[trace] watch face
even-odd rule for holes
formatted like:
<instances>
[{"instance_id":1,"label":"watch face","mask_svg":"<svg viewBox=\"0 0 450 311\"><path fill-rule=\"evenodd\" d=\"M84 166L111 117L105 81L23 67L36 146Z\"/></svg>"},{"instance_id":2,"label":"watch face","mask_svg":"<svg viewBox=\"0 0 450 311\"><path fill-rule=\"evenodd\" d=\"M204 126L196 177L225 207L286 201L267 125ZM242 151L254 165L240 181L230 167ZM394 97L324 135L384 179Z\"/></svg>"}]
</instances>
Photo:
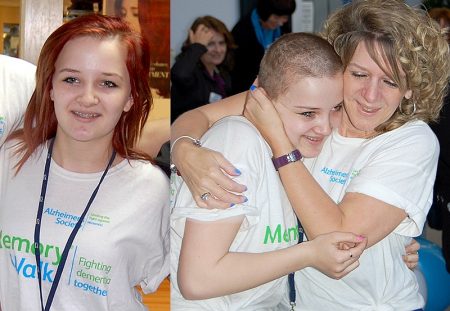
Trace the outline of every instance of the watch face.
<instances>
[{"instance_id":1,"label":"watch face","mask_svg":"<svg viewBox=\"0 0 450 311\"><path fill-rule=\"evenodd\" d=\"M293 153L295 152L292 152L290 153L286 156L287 160L287 162L295 162L297 159L295 154Z\"/></svg>"}]
</instances>

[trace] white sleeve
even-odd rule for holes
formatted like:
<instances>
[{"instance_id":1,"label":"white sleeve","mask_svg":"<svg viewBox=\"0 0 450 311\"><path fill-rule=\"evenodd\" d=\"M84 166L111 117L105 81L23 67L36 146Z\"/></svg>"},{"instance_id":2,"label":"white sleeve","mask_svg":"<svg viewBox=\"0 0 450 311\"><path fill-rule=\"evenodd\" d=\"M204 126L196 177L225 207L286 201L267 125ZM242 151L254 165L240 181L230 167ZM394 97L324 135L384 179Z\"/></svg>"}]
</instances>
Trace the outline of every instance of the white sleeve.
<instances>
[{"instance_id":1,"label":"white sleeve","mask_svg":"<svg viewBox=\"0 0 450 311\"><path fill-rule=\"evenodd\" d=\"M152 193L156 201L162 203L159 207L151 206L148 208L159 209L160 213L159 215L152 215L151 219L147 222L147 225L160 229L156 231L159 233L149 237L149 248L144 251L150 253L143 269L145 277L140 283L141 288L145 294L153 292L157 290L161 282L169 275L170 267L170 256L169 217L170 212L169 203L169 187L166 175L158 169L158 175L154 177L154 184L158 186L159 189Z\"/></svg>"},{"instance_id":2,"label":"white sleeve","mask_svg":"<svg viewBox=\"0 0 450 311\"><path fill-rule=\"evenodd\" d=\"M398 234L409 236L417 236L421 234L426 217L432 202L432 195L439 152L439 144L434 134L428 126L422 122L416 122L410 125L387 137L373 154L369 162L349 184L346 192L356 192L365 194L405 210L408 216L394 231Z\"/></svg>"},{"instance_id":3,"label":"white sleeve","mask_svg":"<svg viewBox=\"0 0 450 311\"><path fill-rule=\"evenodd\" d=\"M215 125L206 133L202 139L202 143L203 147L212 149L221 153L237 168L241 171L241 176L233 178L239 183L246 185L248 189L244 194L247 197L248 201L242 204L238 204L227 209L216 209L210 210L197 207L195 202L186 185L182 183L177 194L175 205L171 215L172 227L182 236L184 229L184 223L186 218L195 219L201 221L215 221L226 218L243 215L246 216L240 230L246 230L260 221L260 207L254 205L260 182L264 173L263 157L270 157L267 150L266 144L257 131L252 125L247 122L234 118L234 119L222 121Z\"/></svg>"},{"instance_id":4,"label":"white sleeve","mask_svg":"<svg viewBox=\"0 0 450 311\"><path fill-rule=\"evenodd\" d=\"M2 146L7 136L13 131L22 125L23 117L28 103L35 88L35 67L34 65L23 60L2 55L0 59L0 147Z\"/></svg>"}]
</instances>

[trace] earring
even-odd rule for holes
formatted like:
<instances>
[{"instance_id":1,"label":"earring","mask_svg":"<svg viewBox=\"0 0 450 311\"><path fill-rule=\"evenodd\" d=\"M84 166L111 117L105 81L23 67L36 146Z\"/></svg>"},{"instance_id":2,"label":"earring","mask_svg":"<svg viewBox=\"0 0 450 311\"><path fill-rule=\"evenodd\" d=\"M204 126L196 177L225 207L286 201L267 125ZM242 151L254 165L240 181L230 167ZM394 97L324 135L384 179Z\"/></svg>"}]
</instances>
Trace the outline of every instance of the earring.
<instances>
[{"instance_id":1,"label":"earring","mask_svg":"<svg viewBox=\"0 0 450 311\"><path fill-rule=\"evenodd\" d=\"M413 116L415 114L416 110L416 104L414 101L413 105L413 109L412 113L408 114L408 115L403 112L402 108L402 104L400 104L398 108L399 108L400 113L405 116Z\"/></svg>"}]
</instances>

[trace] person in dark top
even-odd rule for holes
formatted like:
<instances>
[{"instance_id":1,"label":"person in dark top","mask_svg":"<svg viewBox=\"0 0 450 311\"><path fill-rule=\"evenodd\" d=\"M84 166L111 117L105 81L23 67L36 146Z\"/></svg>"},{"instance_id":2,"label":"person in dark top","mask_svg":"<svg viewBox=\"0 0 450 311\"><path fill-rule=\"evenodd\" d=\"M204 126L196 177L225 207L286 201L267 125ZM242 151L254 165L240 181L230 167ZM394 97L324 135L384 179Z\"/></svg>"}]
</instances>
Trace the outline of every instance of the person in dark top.
<instances>
[{"instance_id":1,"label":"person in dark top","mask_svg":"<svg viewBox=\"0 0 450 311\"><path fill-rule=\"evenodd\" d=\"M449 85L447 88L447 95L444 100L444 105L440 113L439 122L430 124L439 141L440 149L436 179L434 187L433 204L430 210L427 218L429 226L435 229L442 230L442 246L443 256L445 260L448 273L450 273L450 134L450 100ZM430 16L438 22L441 28L450 28L450 8L434 8L428 11ZM447 31L447 40L450 45L450 35Z\"/></svg>"},{"instance_id":2,"label":"person in dark top","mask_svg":"<svg viewBox=\"0 0 450 311\"><path fill-rule=\"evenodd\" d=\"M176 57L176 61L171 70L171 120L172 122L182 113L208 103L212 103L230 95L231 89L231 81L229 72L232 65L230 51L235 47L232 35L221 21L211 16L204 16L196 19L190 28L188 36L182 47L182 52Z\"/></svg>"},{"instance_id":3,"label":"person in dark top","mask_svg":"<svg viewBox=\"0 0 450 311\"><path fill-rule=\"evenodd\" d=\"M237 46L234 52L234 57L235 65L231 73L232 81L232 93L235 94L247 90L251 85L257 76L259 69L259 65L266 49L279 37L288 31L282 27L289 20L289 16L296 10L296 4L295 0L258 0L256 7L250 13L239 20L232 30L232 34Z\"/></svg>"},{"instance_id":4,"label":"person in dark top","mask_svg":"<svg viewBox=\"0 0 450 311\"><path fill-rule=\"evenodd\" d=\"M442 247L443 253L446 263L446 269L450 274L450 134L450 96L448 93L444 101L444 108L441 110L439 122L431 124L432 129L438 138L440 146L440 150L437 173L435 182L433 204L427 218L429 224L431 228L442 230Z\"/></svg>"}]
</instances>

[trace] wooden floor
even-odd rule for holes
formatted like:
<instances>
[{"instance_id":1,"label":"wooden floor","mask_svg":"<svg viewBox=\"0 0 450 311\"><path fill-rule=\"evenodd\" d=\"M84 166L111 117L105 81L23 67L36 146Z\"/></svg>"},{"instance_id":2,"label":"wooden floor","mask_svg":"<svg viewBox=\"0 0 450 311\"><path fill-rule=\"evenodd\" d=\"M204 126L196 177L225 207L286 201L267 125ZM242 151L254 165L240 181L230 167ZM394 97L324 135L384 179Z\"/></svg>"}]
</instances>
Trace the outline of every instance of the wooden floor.
<instances>
[{"instance_id":1,"label":"wooden floor","mask_svg":"<svg viewBox=\"0 0 450 311\"><path fill-rule=\"evenodd\" d=\"M158 290L154 293L146 295L143 295L143 301L147 307L148 306L150 311L170 311L170 284L168 279L165 279L161 284Z\"/></svg>"}]
</instances>

